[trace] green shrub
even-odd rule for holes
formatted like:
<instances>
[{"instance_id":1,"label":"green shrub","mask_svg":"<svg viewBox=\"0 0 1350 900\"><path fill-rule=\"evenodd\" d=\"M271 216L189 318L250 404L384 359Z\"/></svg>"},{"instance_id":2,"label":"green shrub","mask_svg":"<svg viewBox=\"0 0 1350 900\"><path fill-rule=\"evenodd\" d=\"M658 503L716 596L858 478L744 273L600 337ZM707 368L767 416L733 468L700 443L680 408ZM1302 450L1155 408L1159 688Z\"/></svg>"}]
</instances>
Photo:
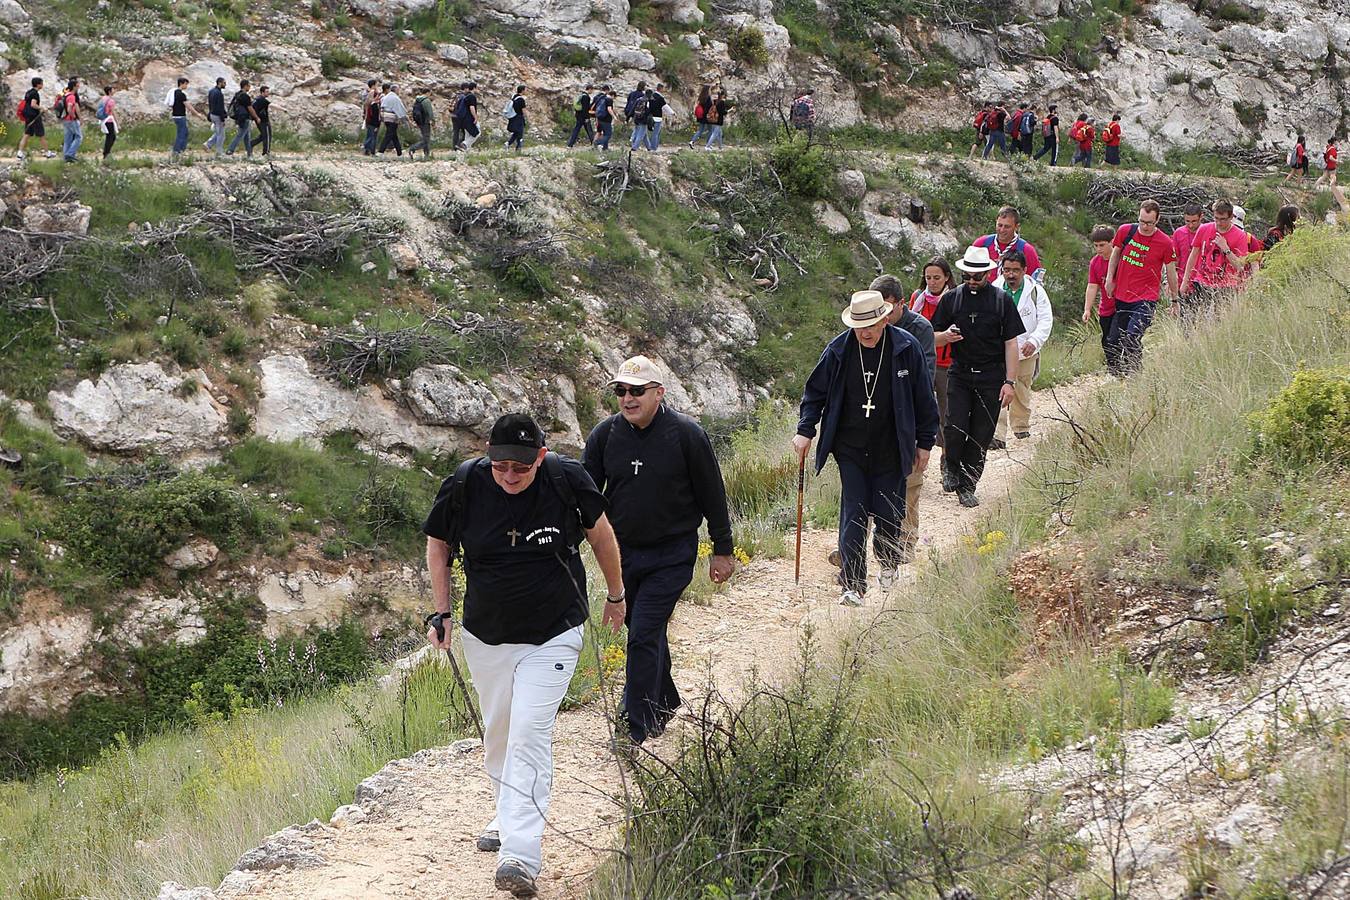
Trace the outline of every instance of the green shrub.
<instances>
[{"instance_id":1,"label":"green shrub","mask_svg":"<svg viewBox=\"0 0 1350 900\"><path fill-rule=\"evenodd\" d=\"M780 144L772 150L770 162L782 183L785 191L790 195L809 200L824 198L830 195L836 168L819 145L808 146L793 142Z\"/></svg>"},{"instance_id":2,"label":"green shrub","mask_svg":"<svg viewBox=\"0 0 1350 900\"><path fill-rule=\"evenodd\" d=\"M98 573L113 585L134 585L160 569L163 557L194 535L204 535L227 552L245 549L277 532L277 522L229 480L203 473L180 473L164 481L127 487L109 483L97 484L75 491L59 512L59 534L75 558L92 573Z\"/></svg>"},{"instance_id":3,"label":"green shrub","mask_svg":"<svg viewBox=\"0 0 1350 900\"><path fill-rule=\"evenodd\" d=\"M324 52L320 59L322 75L327 79L337 79L343 70L355 67L361 63L360 57L353 51L345 46L336 46Z\"/></svg>"},{"instance_id":4,"label":"green shrub","mask_svg":"<svg viewBox=\"0 0 1350 900\"><path fill-rule=\"evenodd\" d=\"M248 334L241 329L234 327L225 332L221 340L221 350L227 355L236 359L244 356L248 346Z\"/></svg>"},{"instance_id":5,"label":"green shrub","mask_svg":"<svg viewBox=\"0 0 1350 900\"><path fill-rule=\"evenodd\" d=\"M767 64L769 59L763 32L755 25L747 25L736 29L727 36L728 53L732 59L742 62L753 67L761 67Z\"/></svg>"},{"instance_id":6,"label":"green shrub","mask_svg":"<svg viewBox=\"0 0 1350 900\"><path fill-rule=\"evenodd\" d=\"M1257 451L1279 464L1290 467L1321 463L1342 466L1350 464L1350 366L1319 369L1302 369L1295 374L1292 382L1273 399L1266 409L1250 416Z\"/></svg>"}]
</instances>

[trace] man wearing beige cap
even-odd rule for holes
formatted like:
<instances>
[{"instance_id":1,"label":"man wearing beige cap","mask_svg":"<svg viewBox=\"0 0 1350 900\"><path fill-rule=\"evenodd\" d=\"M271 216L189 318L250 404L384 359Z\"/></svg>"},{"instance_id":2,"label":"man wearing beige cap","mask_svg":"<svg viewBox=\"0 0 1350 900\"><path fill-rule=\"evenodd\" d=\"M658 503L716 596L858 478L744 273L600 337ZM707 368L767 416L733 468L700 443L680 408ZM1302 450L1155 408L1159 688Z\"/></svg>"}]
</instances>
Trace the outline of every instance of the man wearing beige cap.
<instances>
[{"instance_id":1,"label":"man wearing beige cap","mask_svg":"<svg viewBox=\"0 0 1350 900\"><path fill-rule=\"evenodd\" d=\"M621 708L633 746L661 734L682 702L672 678L667 625L677 601L691 581L698 552L698 530L706 518L712 546L710 577L715 584L726 581L733 572L733 541L723 479L708 436L695 420L664 406L663 376L646 356L635 356L622 363L611 382L620 412L601 421L588 436L582 463L610 504L610 516L621 549L623 579L628 602L628 639L625 689Z\"/></svg>"},{"instance_id":2,"label":"man wearing beige cap","mask_svg":"<svg viewBox=\"0 0 1350 900\"><path fill-rule=\"evenodd\" d=\"M923 349L912 335L888 323L892 307L877 290L855 292L841 317L848 329L831 341L808 379L800 408L800 419L793 446L799 460L804 460L819 426L815 468L818 474L832 453L839 468L842 487L839 536L841 605L861 606L867 587L866 540L869 521L875 519L874 551L880 570L878 581L883 590L889 589L903 560L901 537L906 479L914 472L923 472L935 441L940 418Z\"/></svg>"}]
</instances>

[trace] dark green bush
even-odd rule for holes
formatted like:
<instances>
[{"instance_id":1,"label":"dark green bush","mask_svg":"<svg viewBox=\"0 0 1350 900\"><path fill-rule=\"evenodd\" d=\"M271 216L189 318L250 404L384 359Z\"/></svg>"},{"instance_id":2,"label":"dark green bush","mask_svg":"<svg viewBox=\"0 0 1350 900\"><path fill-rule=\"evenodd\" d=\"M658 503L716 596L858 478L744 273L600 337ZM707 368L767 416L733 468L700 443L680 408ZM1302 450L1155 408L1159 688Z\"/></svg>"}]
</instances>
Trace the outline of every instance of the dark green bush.
<instances>
[{"instance_id":1,"label":"dark green bush","mask_svg":"<svg viewBox=\"0 0 1350 900\"><path fill-rule=\"evenodd\" d=\"M808 200L813 200L827 197L831 191L836 167L819 145L808 146L794 142L780 143L771 153L771 164L788 194Z\"/></svg>"},{"instance_id":2,"label":"dark green bush","mask_svg":"<svg viewBox=\"0 0 1350 900\"><path fill-rule=\"evenodd\" d=\"M1350 366L1324 369L1303 369L1296 373L1292 382L1277 395L1265 409L1250 416L1257 451L1280 465L1293 466L1321 463L1343 466L1350 464Z\"/></svg>"},{"instance_id":3,"label":"dark green bush","mask_svg":"<svg viewBox=\"0 0 1350 900\"><path fill-rule=\"evenodd\" d=\"M733 59L754 67L761 67L767 64L769 59L763 32L755 25L748 25L736 29L727 36L728 54Z\"/></svg>"},{"instance_id":4,"label":"dark green bush","mask_svg":"<svg viewBox=\"0 0 1350 900\"><path fill-rule=\"evenodd\" d=\"M335 46L323 54L321 58L321 72L325 78L334 79L338 77L343 70L357 66L361 61L355 52L344 46Z\"/></svg>"}]
</instances>

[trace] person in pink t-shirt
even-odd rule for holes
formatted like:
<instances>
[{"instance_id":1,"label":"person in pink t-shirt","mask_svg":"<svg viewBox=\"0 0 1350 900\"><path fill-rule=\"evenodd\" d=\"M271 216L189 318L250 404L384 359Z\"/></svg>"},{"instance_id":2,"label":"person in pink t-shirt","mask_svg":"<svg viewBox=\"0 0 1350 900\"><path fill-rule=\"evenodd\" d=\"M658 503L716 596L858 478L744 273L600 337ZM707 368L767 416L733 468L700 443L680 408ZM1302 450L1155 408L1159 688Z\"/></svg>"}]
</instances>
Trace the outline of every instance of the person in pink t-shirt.
<instances>
[{"instance_id":1,"label":"person in pink t-shirt","mask_svg":"<svg viewBox=\"0 0 1350 900\"><path fill-rule=\"evenodd\" d=\"M1115 300L1107 293L1105 286L1112 243L1115 233L1111 226L1102 224L1094 227L1091 237L1096 254L1089 263L1089 277L1085 295L1082 319L1085 323L1090 323L1095 313L1101 327L1101 343L1108 371L1112 374L1119 374L1119 359L1118 348L1112 341L1112 322L1115 311Z\"/></svg>"},{"instance_id":2,"label":"person in pink t-shirt","mask_svg":"<svg viewBox=\"0 0 1350 900\"><path fill-rule=\"evenodd\" d=\"M1181 294L1186 299L1181 308L1183 322L1194 313L1212 309L1220 302L1243 286L1250 273L1259 269L1259 263L1246 261L1253 245L1251 237L1244 229L1244 211L1227 200L1217 200L1212 207L1214 221L1200 226L1196 231L1182 281Z\"/></svg>"},{"instance_id":3,"label":"person in pink t-shirt","mask_svg":"<svg viewBox=\"0 0 1350 900\"><path fill-rule=\"evenodd\" d=\"M1199 203L1187 203L1183 209L1183 225L1173 232L1172 237L1176 248L1178 275L1184 274L1184 270L1188 260L1195 234L1203 221L1203 209Z\"/></svg>"},{"instance_id":4,"label":"person in pink t-shirt","mask_svg":"<svg viewBox=\"0 0 1350 900\"><path fill-rule=\"evenodd\" d=\"M1162 209L1154 199L1145 199L1140 205L1137 221L1120 226L1114 237L1106 282L1107 293L1114 298L1116 309L1112 322L1112 341L1118 345L1121 370L1126 374L1142 370L1144 334L1152 322L1165 286L1167 295L1175 300L1178 294L1175 247L1172 237L1158 229Z\"/></svg>"}]
</instances>

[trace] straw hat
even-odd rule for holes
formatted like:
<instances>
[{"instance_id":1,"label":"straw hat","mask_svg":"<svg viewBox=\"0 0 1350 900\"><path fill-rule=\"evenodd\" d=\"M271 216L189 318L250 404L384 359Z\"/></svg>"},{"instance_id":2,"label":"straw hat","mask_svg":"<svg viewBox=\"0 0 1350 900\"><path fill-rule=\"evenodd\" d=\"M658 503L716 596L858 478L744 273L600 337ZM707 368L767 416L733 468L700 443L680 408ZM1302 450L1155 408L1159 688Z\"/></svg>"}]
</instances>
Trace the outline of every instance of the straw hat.
<instances>
[{"instance_id":1,"label":"straw hat","mask_svg":"<svg viewBox=\"0 0 1350 900\"><path fill-rule=\"evenodd\" d=\"M841 315L842 322L849 328L866 328L885 320L893 308L893 304L886 301L880 292L873 290L863 290L852 294L849 306Z\"/></svg>"},{"instance_id":2,"label":"straw hat","mask_svg":"<svg viewBox=\"0 0 1350 900\"><path fill-rule=\"evenodd\" d=\"M980 246L970 246L966 250L962 258L956 261L955 266L962 271L972 273L988 272L998 268L998 263L991 258L987 248Z\"/></svg>"}]
</instances>

